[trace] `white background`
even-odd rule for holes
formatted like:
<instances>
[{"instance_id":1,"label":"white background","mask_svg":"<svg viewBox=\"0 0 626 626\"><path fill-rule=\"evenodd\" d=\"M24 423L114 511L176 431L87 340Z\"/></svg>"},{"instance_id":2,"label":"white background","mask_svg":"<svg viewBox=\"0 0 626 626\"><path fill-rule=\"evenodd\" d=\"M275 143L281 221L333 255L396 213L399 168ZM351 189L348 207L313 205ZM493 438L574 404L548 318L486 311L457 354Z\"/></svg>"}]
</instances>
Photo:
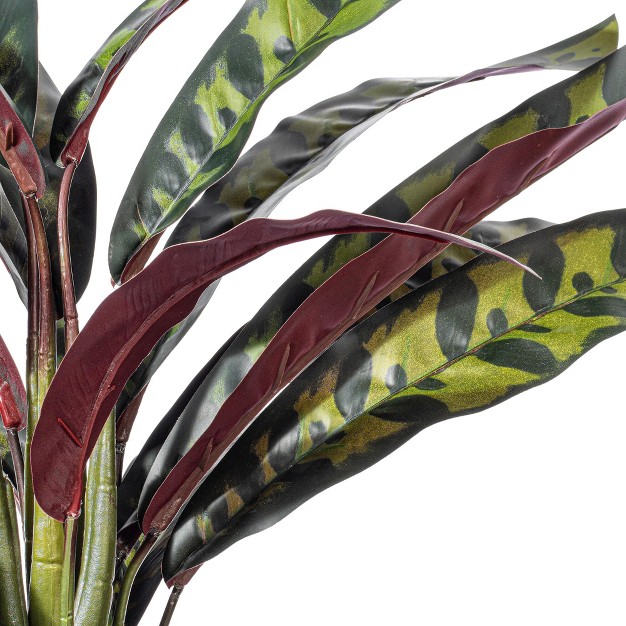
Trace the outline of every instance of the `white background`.
<instances>
[{"instance_id":1,"label":"white background","mask_svg":"<svg viewBox=\"0 0 626 626\"><path fill-rule=\"evenodd\" d=\"M486 412L434 426L370 470L318 496L272 529L241 542L202 568L182 598L173 623L214 624L418 624L431 626L525 624L544 625L623 624L626 617L625 423L623 413L625 334L596 348L555 381ZM284 117L375 76L451 76L543 47L599 22L617 9L619 3L600 0L583 5L547 1L450 3L405 0L366 29L332 46L312 66L273 95L260 114L251 142L262 138ZM390 115L344 151L326 171L291 194L274 213L278 217L294 217L322 207L361 210L443 149L539 90L567 76L557 71L492 79L433 95ZM92 283L79 307L82 323L110 291L106 257L110 227L125 187L152 131L193 68L236 11L240 2L189 2L153 34L123 72L98 117L91 135L98 180L100 226ZM224 280L208 310L154 379L147 394L127 453L130 460L150 431L199 368L321 242L316 241L275 252ZM624 145L626 130L623 126L498 210L495 220L532 216L558 221L624 205ZM40 4L40 57L61 89L67 85L137 1L43 0ZM22 367L26 316L5 273L0 272L0 331ZM164 586L142 624L157 624L167 597Z\"/></svg>"}]
</instances>

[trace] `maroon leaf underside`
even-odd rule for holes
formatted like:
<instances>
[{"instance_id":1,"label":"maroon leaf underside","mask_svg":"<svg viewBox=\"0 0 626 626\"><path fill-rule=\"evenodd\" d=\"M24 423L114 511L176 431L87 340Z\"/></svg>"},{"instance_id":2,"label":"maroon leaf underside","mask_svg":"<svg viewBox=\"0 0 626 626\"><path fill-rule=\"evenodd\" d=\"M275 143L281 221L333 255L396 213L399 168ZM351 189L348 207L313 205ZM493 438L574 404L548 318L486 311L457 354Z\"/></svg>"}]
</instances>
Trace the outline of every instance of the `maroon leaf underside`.
<instances>
[{"instance_id":1,"label":"maroon leaf underside","mask_svg":"<svg viewBox=\"0 0 626 626\"><path fill-rule=\"evenodd\" d=\"M130 42L126 45L115 55L120 57L109 66L101 78L98 86L91 98L86 114L73 131L59 157L60 161L66 166L73 161L80 162L85 152L89 139L90 130L96 115L111 89L117 78L132 56L154 30L166 19L182 6L188 0L174 0L165 5L142 25L133 36Z\"/></svg>"},{"instance_id":2,"label":"maroon leaf underside","mask_svg":"<svg viewBox=\"0 0 626 626\"><path fill-rule=\"evenodd\" d=\"M36 196L39 200L46 190L46 179L43 167L37 150L29 133L26 129L10 98L4 89L0 85L0 124L2 132L7 133L8 127L12 126L12 146L7 146L14 148L17 157L30 176L36 187ZM9 162L9 166L17 178L21 175L14 170L14 165Z\"/></svg>"},{"instance_id":3,"label":"maroon leaf underside","mask_svg":"<svg viewBox=\"0 0 626 626\"><path fill-rule=\"evenodd\" d=\"M4 423L5 427L21 429L26 426L27 406L26 391L18 370L16 365L2 337L0 337L0 412L4 422L5 414L3 407L7 409L7 417L13 416L13 411L8 411L9 408L15 407L19 414L19 425L16 421L14 417L10 424Z\"/></svg>"},{"instance_id":4,"label":"maroon leaf underside","mask_svg":"<svg viewBox=\"0 0 626 626\"><path fill-rule=\"evenodd\" d=\"M403 234L488 251L519 266L525 267L482 244L413 224L397 223L372 216L328 210L295 220L254 219L246 222L218 237L209 240L173 246L160 254L151 265L112 294L100 305L64 358L46 396L32 442L31 459L34 491L39 504L48 515L60 521L79 512L83 474L87 460L111 410L128 379L164 333L187 316L210 283L278 246L322 236L366 231Z\"/></svg>"},{"instance_id":5,"label":"maroon leaf underside","mask_svg":"<svg viewBox=\"0 0 626 626\"><path fill-rule=\"evenodd\" d=\"M440 251L441 246L426 241L412 242L392 235L370 250L347 264L310 295L282 327L250 371L226 401L208 428L168 475L151 500L141 521L144 534L151 529L162 530L248 426L265 403L296 376L350 326L387 296ZM626 118L626 102L618 102L579 124L563 128L541 130L492 150L462 173L445 191L432 200L410 220L433 228L459 233L465 232L510 198L615 127Z\"/></svg>"}]
</instances>

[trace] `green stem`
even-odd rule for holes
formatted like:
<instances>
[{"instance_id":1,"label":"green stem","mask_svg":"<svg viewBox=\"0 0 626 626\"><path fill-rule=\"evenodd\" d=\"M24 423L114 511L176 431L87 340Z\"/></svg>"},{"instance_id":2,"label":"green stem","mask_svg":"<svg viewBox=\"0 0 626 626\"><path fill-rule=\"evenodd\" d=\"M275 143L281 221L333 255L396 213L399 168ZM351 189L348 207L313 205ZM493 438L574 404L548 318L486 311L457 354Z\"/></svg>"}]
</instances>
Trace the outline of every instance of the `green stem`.
<instances>
[{"instance_id":1,"label":"green stem","mask_svg":"<svg viewBox=\"0 0 626 626\"><path fill-rule=\"evenodd\" d=\"M124 626L127 607L133 582L141 565L150 552L158 537L158 533L150 532L144 539L139 548L131 560L125 574L117 601L117 605L114 619L113 626Z\"/></svg>"},{"instance_id":2,"label":"green stem","mask_svg":"<svg viewBox=\"0 0 626 626\"><path fill-rule=\"evenodd\" d=\"M32 626L58 626L61 619L61 583L65 544L63 524L47 516L35 502L32 492L32 479L29 466L26 472L25 509L29 516L26 526L27 550L32 536L32 558L30 570L30 607L29 618ZM38 281L37 288L37 336L38 340L36 364L36 401L29 411L29 422L27 430L27 449L29 455L32 436L42 403L55 371L56 361L55 340L56 332L54 308L52 298L51 267L44 226L39 208L34 197L27 197L24 204L29 225L33 235L36 252ZM29 372L29 388L32 383L32 368Z\"/></svg>"},{"instance_id":3,"label":"green stem","mask_svg":"<svg viewBox=\"0 0 626 626\"><path fill-rule=\"evenodd\" d=\"M184 589L184 586L174 585L159 626L169 626L174 612L181 594Z\"/></svg>"},{"instance_id":4,"label":"green stem","mask_svg":"<svg viewBox=\"0 0 626 626\"><path fill-rule=\"evenodd\" d=\"M74 580L75 560L76 518L72 517L67 517L64 527L65 536L64 541L64 550L61 581L61 595L60 599L61 603L61 617L60 622L61 626L73 626L74 620Z\"/></svg>"},{"instance_id":5,"label":"green stem","mask_svg":"<svg viewBox=\"0 0 626 626\"><path fill-rule=\"evenodd\" d=\"M113 413L109 418L98 440L91 456L85 494L85 524L80 573L77 589L75 614L77 626L87 626L97 624L106 624L112 603L116 556L116 484L115 461L115 417Z\"/></svg>"},{"instance_id":6,"label":"green stem","mask_svg":"<svg viewBox=\"0 0 626 626\"><path fill-rule=\"evenodd\" d=\"M19 544L18 525L13 491L8 481L0 474L0 538L0 625L5 626L27 626L28 622L22 577L20 548Z\"/></svg>"},{"instance_id":7,"label":"green stem","mask_svg":"<svg viewBox=\"0 0 626 626\"><path fill-rule=\"evenodd\" d=\"M26 365L27 375L27 401L28 405L27 428L24 456L24 499L22 513L24 532L26 581L29 582L31 566L34 508L34 498L30 468L30 450L32 437L38 416L38 376L37 359L39 344L38 336L39 320L39 278L36 237L27 202L23 198L23 205L26 224L26 232L28 251L28 307L27 361Z\"/></svg>"}]
</instances>

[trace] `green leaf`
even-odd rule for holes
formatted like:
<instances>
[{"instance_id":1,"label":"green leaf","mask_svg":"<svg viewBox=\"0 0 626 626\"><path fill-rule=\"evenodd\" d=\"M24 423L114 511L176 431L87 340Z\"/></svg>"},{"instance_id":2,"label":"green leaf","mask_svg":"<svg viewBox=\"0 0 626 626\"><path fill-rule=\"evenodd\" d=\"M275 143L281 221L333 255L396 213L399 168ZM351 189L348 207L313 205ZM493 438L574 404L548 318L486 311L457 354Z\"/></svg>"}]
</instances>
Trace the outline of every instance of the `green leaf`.
<instances>
[{"instance_id":1,"label":"green leaf","mask_svg":"<svg viewBox=\"0 0 626 626\"><path fill-rule=\"evenodd\" d=\"M424 428L439 421L485 409L557 376L595 344L626 329L626 209L590 215L565 225L553 226L503 245L502 250L528 260L545 277L542 282L483 255L459 269L428 284L384 308L344 335L263 412L225 457L184 510L174 530L164 558L164 578L169 581L213 557L243 537L269 527L316 493L374 464Z\"/></svg>"},{"instance_id":2,"label":"green leaf","mask_svg":"<svg viewBox=\"0 0 626 626\"><path fill-rule=\"evenodd\" d=\"M130 259L156 235L178 219L204 189L224 175L234 164L248 138L260 107L273 91L304 68L334 41L363 27L399 1L397 0L339 0L335 1L299 0L287 4L282 0L248 0L194 71L159 125L138 165L123 199L112 229L109 250L109 264L112 276L119 282Z\"/></svg>"},{"instance_id":3,"label":"green leaf","mask_svg":"<svg viewBox=\"0 0 626 626\"><path fill-rule=\"evenodd\" d=\"M27 245L23 223L23 214L20 206L19 218L4 190L5 183L12 189L17 189L10 173L5 167L0 165L0 259L8 271L14 283L19 296L23 303L27 303L27 292L26 288L27 280Z\"/></svg>"},{"instance_id":4,"label":"green leaf","mask_svg":"<svg viewBox=\"0 0 626 626\"><path fill-rule=\"evenodd\" d=\"M164 20L187 0L146 0L121 23L98 50L64 93L59 106L52 131L52 157L63 167L73 160L80 162L87 144L90 127L100 106L120 72L148 35Z\"/></svg>"},{"instance_id":5,"label":"green leaf","mask_svg":"<svg viewBox=\"0 0 626 626\"><path fill-rule=\"evenodd\" d=\"M138 540L141 530L139 526L137 509L142 488L160 449L167 436L203 380L222 356L239 332L238 330L211 359L197 375L154 430L137 456L130 465L119 487L118 521L119 541L129 548ZM129 624L137 623L141 618L161 579L161 563L165 548L165 543L159 550L155 549L151 552L149 561L143 564L134 582L127 617ZM465 234L469 238L494 247L527 233L549 226L548 222L531 218L508 222L481 222ZM400 298L414 288L467 262L477 255L473 250L452 245L448 247L412 278L392 295L389 301Z\"/></svg>"},{"instance_id":6,"label":"green leaf","mask_svg":"<svg viewBox=\"0 0 626 626\"><path fill-rule=\"evenodd\" d=\"M199 200L180 220L165 246L217 236L250 217L267 216L292 189L321 171L351 142L372 125L399 106L439 90L495 74L540 68L557 69L578 69L589 65L613 51L617 43L617 22L613 16L599 24L565 40L538 51L448 80L416 79L377 79L369 81L346 93L333 97L281 122L271 134L248 150L225 176L207 190ZM192 313L181 323L167 333L128 382L117 406L117 415L122 416L129 403L144 389L151 377L196 321L218 286L215 282L205 293Z\"/></svg>"},{"instance_id":7,"label":"green leaf","mask_svg":"<svg viewBox=\"0 0 626 626\"><path fill-rule=\"evenodd\" d=\"M562 152L547 147L522 173L520 167L553 133L582 132L586 124L605 123L615 110L611 106L626 107L626 90L622 78L626 69L626 49L622 48L599 63L535 95L502 117L479 129L420 169L375 203L366 213L386 216L398 221L440 221L439 226L462 232L496 205L488 197L494 188L503 184L503 152L508 153L507 164L516 181L499 195L497 202L504 201L555 164L554 158ZM144 512L157 490L161 490L174 466L198 443L200 433L205 433L224 403L259 359L275 336L296 311L300 322L306 318L304 304L314 302L316 310L309 319L318 319L320 305L325 323L298 337L313 339L309 356L322 345L315 336L321 328L325 345L352 320L355 305L367 288L375 267L378 271L376 291L364 300L361 315L394 290L403 274L413 272L435 252L418 244L406 249L399 241L381 242L383 257L378 258L380 237L364 234L334 238L292 275L266 303L245 327L199 388L190 404L173 428L148 476L141 499ZM322 291L341 271L341 286L321 296ZM604 133L609 128L603 128L588 136L589 140ZM516 142L526 143L522 151L513 150ZM481 176L472 173L472 168L481 168ZM568 142L569 147L583 146ZM289 359L297 352L291 349ZM399 262L400 251L405 261ZM335 314L341 306L343 314ZM618 122L611 120L608 127Z\"/></svg>"},{"instance_id":8,"label":"green leaf","mask_svg":"<svg viewBox=\"0 0 626 626\"><path fill-rule=\"evenodd\" d=\"M37 19L38 13L36 0L4 0L0 5L0 83L15 104L28 130L32 132L35 116L37 93L38 61L37 26Z\"/></svg>"}]
</instances>

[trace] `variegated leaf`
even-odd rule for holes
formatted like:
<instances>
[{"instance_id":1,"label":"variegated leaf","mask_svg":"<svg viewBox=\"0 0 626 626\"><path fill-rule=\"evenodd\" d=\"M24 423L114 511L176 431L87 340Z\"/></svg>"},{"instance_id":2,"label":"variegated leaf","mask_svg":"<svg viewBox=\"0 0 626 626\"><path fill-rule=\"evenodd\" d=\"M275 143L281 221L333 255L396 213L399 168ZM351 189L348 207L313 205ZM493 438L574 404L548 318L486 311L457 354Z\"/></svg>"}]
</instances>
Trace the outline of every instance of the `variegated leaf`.
<instances>
[{"instance_id":1,"label":"variegated leaf","mask_svg":"<svg viewBox=\"0 0 626 626\"><path fill-rule=\"evenodd\" d=\"M342 149L385 115L401 105L439 90L488 76L540 68L555 69L582 69L613 51L617 43L617 22L613 16L592 28L541 50L448 80L414 79L376 79L365 83L348 92L324 101L297 115L283 120L269 136L251 148L239 159L231 171L208 189L200 199L183 217L175 228L166 245L209 238L221 234L249 217L267 216L280 201L295 187L324 169ZM117 415L122 416L127 406L145 387L154 373L196 321L218 286L214 283L204 295L190 316L166 334L129 381L118 403Z\"/></svg>"},{"instance_id":2,"label":"variegated leaf","mask_svg":"<svg viewBox=\"0 0 626 626\"><path fill-rule=\"evenodd\" d=\"M129 261L145 247L155 243L153 238L178 219L200 193L226 173L236 161L250 133L258 111L269 95L282 84L304 68L334 41L363 27L395 4L399 0L296 0L287 4L282 0L248 0L194 71L159 125L137 167L118 211L111 235L109 250L109 266L114 279L119 282Z\"/></svg>"},{"instance_id":3,"label":"variegated leaf","mask_svg":"<svg viewBox=\"0 0 626 626\"><path fill-rule=\"evenodd\" d=\"M66 354L47 391L32 441L31 464L34 492L40 506L50 517L62 521L69 515L76 515L80 509L83 474L89 455L125 383L165 331L186 317L210 283L279 246L330 234L359 232L366 229L467 246L502 257L498 251L455 235L413 225L401 224L375 217L330 210L326 210L295 220L285 221L265 219L251 220L212 240L185 244L165 250L146 270L104 300ZM513 264L520 265L515 259L509 259Z\"/></svg>"},{"instance_id":4,"label":"variegated leaf","mask_svg":"<svg viewBox=\"0 0 626 626\"><path fill-rule=\"evenodd\" d=\"M501 246L510 254L519 255L541 271L543 282L484 256L390 304L345 334L261 414L190 501L175 528L164 558L164 577L171 584L180 575L202 564L242 538L271 526L318 492L369 467L429 425L442 420L483 410L555 377L597 343L626 329L626 209L587 216L568 224L551 227Z\"/></svg>"},{"instance_id":5,"label":"variegated leaf","mask_svg":"<svg viewBox=\"0 0 626 626\"><path fill-rule=\"evenodd\" d=\"M436 220L441 227L463 232L484 215L487 204L492 209L559 162L566 155L559 149L541 144L553 134L573 132L591 142L618 122L612 119L616 106L620 107L619 119L624 113L626 90L622 77L626 69L626 48L574 76L537 94L504 116L473 133L422 168L374 204L367 212L386 215L398 220ZM388 295L437 251L419 246L404 247L401 242L389 240L382 242L383 255L370 258L367 254L378 255L380 236L357 235L333 239L288 279L244 328L198 390L163 445L147 479L141 499L142 516L150 507L153 515L157 504L149 504L159 490L159 502L167 500L165 481L173 485L179 480L170 471L195 447L194 456L200 451L200 434L207 433L216 415L232 392L242 381L292 314L298 309L298 321L323 318L325 322L295 340L311 340L306 350L291 350L288 358L293 361L297 355L312 358L352 321L355 304L359 304L361 315ZM320 287L341 272L341 287L322 297ZM503 180L503 150L508 155L512 185ZM361 303L361 294L366 293L373 273L372 268L377 268L376 286ZM469 173L480 165L483 185ZM278 363L261 375L276 376ZM569 148L580 149L584 143L566 141ZM276 353L285 354L288 342L276 347ZM586 124L601 125L586 135ZM525 142L524 149L515 150L516 141ZM501 192L492 198L493 189L503 185ZM520 163L529 159L524 170L520 171ZM305 313L305 300L312 305ZM322 329L326 334L319 338L317 331Z\"/></svg>"},{"instance_id":6,"label":"variegated leaf","mask_svg":"<svg viewBox=\"0 0 626 626\"><path fill-rule=\"evenodd\" d=\"M51 156L63 166L73 160L80 162L87 145L89 131L96 113L120 72L148 35L164 20L187 0L146 0L118 26L83 69L62 96L52 129Z\"/></svg>"}]
</instances>

